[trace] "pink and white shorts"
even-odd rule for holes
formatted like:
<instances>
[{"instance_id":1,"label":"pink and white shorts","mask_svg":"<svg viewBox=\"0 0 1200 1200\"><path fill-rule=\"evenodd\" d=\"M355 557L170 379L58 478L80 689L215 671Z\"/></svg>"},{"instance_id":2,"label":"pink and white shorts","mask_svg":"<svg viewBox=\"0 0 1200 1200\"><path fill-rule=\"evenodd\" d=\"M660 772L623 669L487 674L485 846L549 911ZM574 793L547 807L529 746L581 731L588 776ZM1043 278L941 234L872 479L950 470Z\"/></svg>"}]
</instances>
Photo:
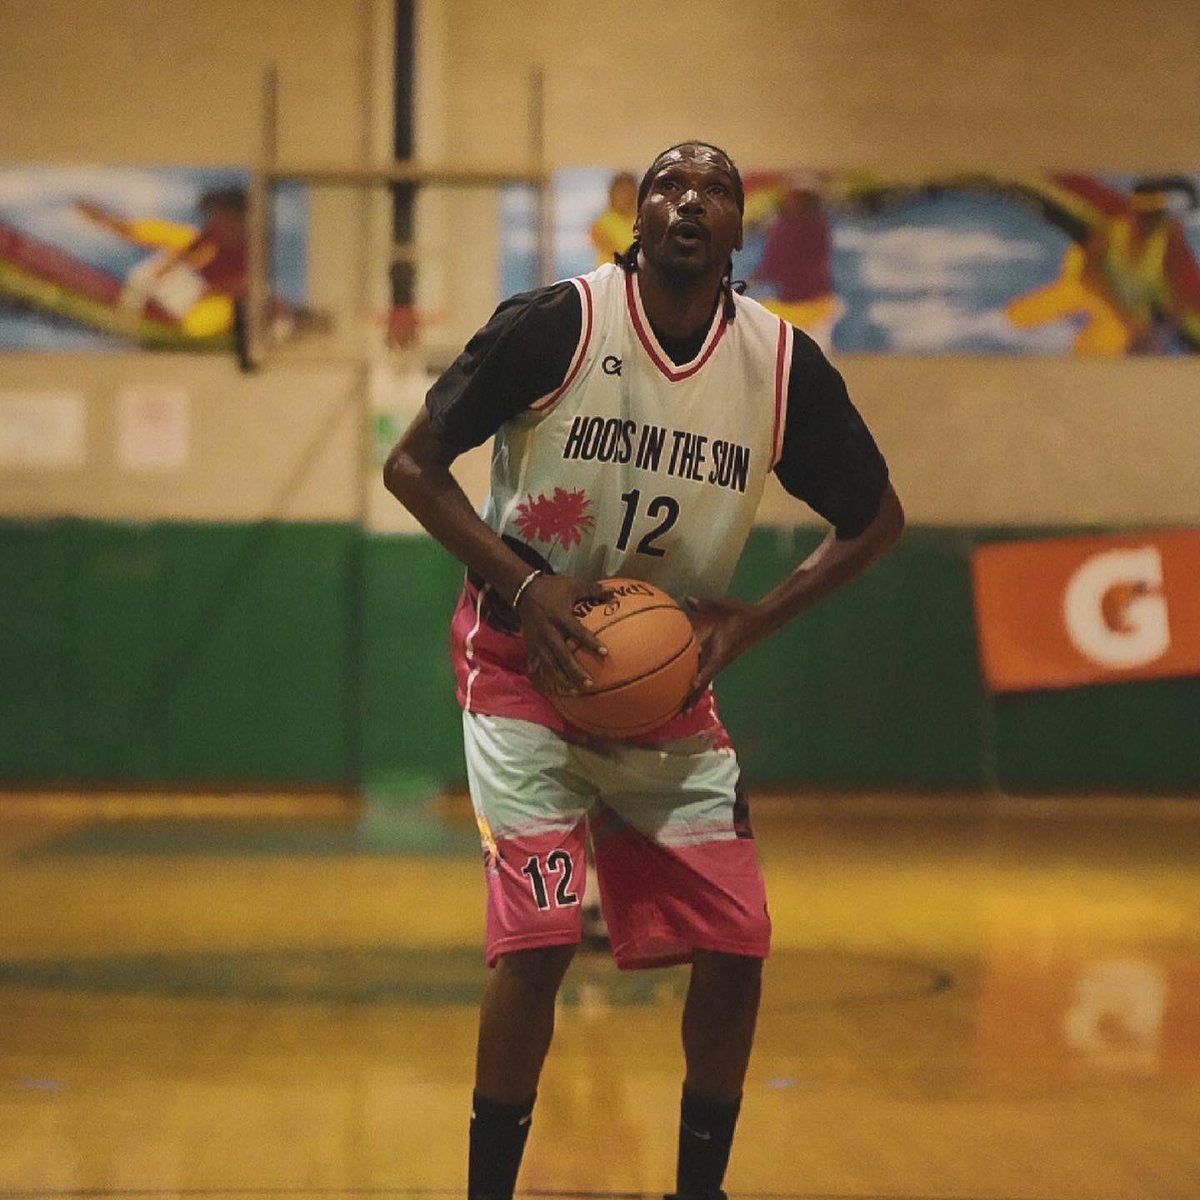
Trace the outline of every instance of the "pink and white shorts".
<instances>
[{"instance_id":1,"label":"pink and white shorts","mask_svg":"<svg viewBox=\"0 0 1200 1200\"><path fill-rule=\"evenodd\" d=\"M487 887L487 964L512 951L578 942L586 872L585 839L590 829L605 918L617 966L630 970L688 962L695 949L766 958L772 930L734 751L700 734L655 747L569 740L537 723L464 712L464 736L470 791L484 849Z\"/></svg>"}]
</instances>

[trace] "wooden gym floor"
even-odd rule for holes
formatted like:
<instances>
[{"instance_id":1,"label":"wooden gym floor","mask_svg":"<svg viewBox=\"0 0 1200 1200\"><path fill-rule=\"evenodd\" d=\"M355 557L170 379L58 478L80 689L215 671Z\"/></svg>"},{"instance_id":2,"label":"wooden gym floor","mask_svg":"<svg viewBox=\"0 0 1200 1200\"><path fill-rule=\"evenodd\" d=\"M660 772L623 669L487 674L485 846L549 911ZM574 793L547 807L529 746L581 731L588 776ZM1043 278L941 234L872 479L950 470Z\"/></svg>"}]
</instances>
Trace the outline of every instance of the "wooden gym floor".
<instances>
[{"instance_id":1,"label":"wooden gym floor","mask_svg":"<svg viewBox=\"0 0 1200 1200\"><path fill-rule=\"evenodd\" d=\"M11 796L0 800L0 1200L67 1197L216 1198L452 1197L463 1193L465 1132L479 987L482 892L478 847L460 797L407 809L353 811L334 799L60 799ZM755 800L755 824L777 932L758 1038L728 1182L733 1197L978 1200L1180 1200L1200 1195L1200 801L1014 801L964 797L768 798ZM683 970L621 975L594 952L578 957L568 977L521 1181L523 1193L546 1197L659 1196L672 1184Z\"/></svg>"}]
</instances>

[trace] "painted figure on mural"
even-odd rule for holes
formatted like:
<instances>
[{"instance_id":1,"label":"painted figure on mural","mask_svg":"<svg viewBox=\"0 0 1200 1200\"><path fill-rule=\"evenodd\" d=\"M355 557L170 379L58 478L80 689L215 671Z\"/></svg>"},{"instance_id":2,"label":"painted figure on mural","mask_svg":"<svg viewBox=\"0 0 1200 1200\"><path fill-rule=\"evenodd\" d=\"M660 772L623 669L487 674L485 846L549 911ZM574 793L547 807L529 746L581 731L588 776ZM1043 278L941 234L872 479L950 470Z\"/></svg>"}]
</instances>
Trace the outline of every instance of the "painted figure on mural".
<instances>
[{"instance_id":1,"label":"painted figure on mural","mask_svg":"<svg viewBox=\"0 0 1200 1200\"><path fill-rule=\"evenodd\" d=\"M239 364L243 370L251 369L246 341L244 310L247 282L246 192L238 186L207 191L199 200L200 227L156 218L123 217L84 199L76 203L76 212L113 234L150 252L126 274L118 301L134 332L145 315L161 315L177 324L188 338L203 339L231 331Z\"/></svg>"},{"instance_id":2,"label":"painted figure on mural","mask_svg":"<svg viewBox=\"0 0 1200 1200\"><path fill-rule=\"evenodd\" d=\"M1010 301L1005 312L1017 328L1028 328L1067 317L1076 317L1081 324L1072 346L1074 353L1106 356L1166 353L1182 344L1200 347L1200 270L1180 220L1171 212L1173 202L1192 211L1200 201L1195 184L1185 176L1141 179L1126 195L1089 176L1056 176L1061 187L1076 195L1087 226L1067 248L1057 280Z\"/></svg>"},{"instance_id":3,"label":"painted figure on mural","mask_svg":"<svg viewBox=\"0 0 1200 1200\"><path fill-rule=\"evenodd\" d=\"M775 212L765 224L762 257L751 278L751 283L765 285L769 294L763 297L764 306L807 333L827 354L832 347L833 330L843 309L835 291L832 267L833 240L830 222L816 184L797 180L783 189Z\"/></svg>"},{"instance_id":4,"label":"painted figure on mural","mask_svg":"<svg viewBox=\"0 0 1200 1200\"><path fill-rule=\"evenodd\" d=\"M387 487L467 570L450 633L471 795L485 853L487 979L481 1010L469 1138L468 1191L473 1200L512 1197L552 1032L559 986L579 943L586 837L592 835L613 957L623 970L691 964L682 1020L684 1067L679 1113L675 1194L699 1200L721 1196L751 1050L771 929L738 759L713 700L712 681L731 663L864 570L898 539L904 519L883 458L835 370L811 338L734 289L730 256L742 245L745 195L739 170L723 149L690 140L659 153L637 185L632 244L592 273L507 299L436 383L384 466ZM547 696L590 686L575 648L604 649L575 616L576 603L606 596L598 580L613 576L643 578L688 605L702 641L701 659L689 704L662 727L627 742L600 742L568 724ZM821 546L755 602L725 595L769 474L830 524ZM570 432L579 421L619 419L634 427L741 446L747 471L738 487L719 486L705 472L672 473L666 456L623 461L569 453ZM490 494L477 515L451 472L458 455L494 438Z\"/></svg>"},{"instance_id":5,"label":"painted figure on mural","mask_svg":"<svg viewBox=\"0 0 1200 1200\"><path fill-rule=\"evenodd\" d=\"M589 230L589 236L596 253L596 265L601 266L613 262L615 255L625 252L633 240L633 228L637 210L637 179L632 173L622 172L615 175L610 182L607 208L595 219Z\"/></svg>"}]
</instances>

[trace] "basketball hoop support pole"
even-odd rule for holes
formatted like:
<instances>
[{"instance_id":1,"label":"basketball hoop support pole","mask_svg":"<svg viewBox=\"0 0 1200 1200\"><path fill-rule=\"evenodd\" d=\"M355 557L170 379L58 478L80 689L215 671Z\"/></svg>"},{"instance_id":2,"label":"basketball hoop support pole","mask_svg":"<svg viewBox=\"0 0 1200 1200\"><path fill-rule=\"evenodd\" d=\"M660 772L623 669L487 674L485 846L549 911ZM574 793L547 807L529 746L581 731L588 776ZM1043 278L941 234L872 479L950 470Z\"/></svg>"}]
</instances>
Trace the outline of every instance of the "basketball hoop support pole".
<instances>
[{"instance_id":1,"label":"basketball hoop support pole","mask_svg":"<svg viewBox=\"0 0 1200 1200\"><path fill-rule=\"evenodd\" d=\"M552 201L546 167L545 132L545 99L544 70L539 66L532 70L530 80L530 156L536 173L537 275L539 285L546 286L553 282L553 258L550 233L552 217L551 206Z\"/></svg>"},{"instance_id":2,"label":"basketball hoop support pole","mask_svg":"<svg viewBox=\"0 0 1200 1200\"><path fill-rule=\"evenodd\" d=\"M252 364L260 367L271 355L266 323L269 288L269 232L272 190L278 183L293 182L313 187L334 187L364 189L386 188L398 184L451 189L495 189L512 183L535 188L537 267L539 284L553 282L550 176L546 161L544 72L538 67L531 72L529 86L529 164L521 165L428 164L409 157L378 165L329 165L279 161L278 71L274 65L264 70L261 94L261 132L258 161L250 172L247 221L247 338ZM361 296L368 294L364 278L354 290ZM361 273L369 272L371 263L361 261L355 265Z\"/></svg>"},{"instance_id":3,"label":"basketball hoop support pole","mask_svg":"<svg viewBox=\"0 0 1200 1200\"><path fill-rule=\"evenodd\" d=\"M261 135L258 161L251 171L247 202L247 274L244 318L246 325L247 352L250 363L256 367L262 365L266 343L264 332L268 294L268 229L272 176L277 150L277 118L278 72L273 64L264 71L261 96Z\"/></svg>"},{"instance_id":4,"label":"basketball hoop support pole","mask_svg":"<svg viewBox=\"0 0 1200 1200\"><path fill-rule=\"evenodd\" d=\"M368 192L396 187L496 190L510 184L534 189L537 279L541 285L552 282L553 258L551 236L552 205L546 148L545 79L540 65L531 70L529 81L527 164L426 163L411 157L379 161L374 143L378 125L364 125L359 164L280 162L279 73L274 63L263 72L260 100L260 136L256 162L250 168L246 218L247 260L245 311L247 354L254 367L268 366L275 354L268 320L271 299L270 256L274 188L281 183L296 183L312 188L334 187L358 191L362 199L359 241L352 268L359 276L348 288L360 307L369 307L373 265L370 233L372 212ZM366 345L356 345L349 354L323 359L353 366L349 400L358 422L357 520L365 532L369 522L369 473L373 440L369 429L371 357ZM370 0L362 0L364 42L360 47L366 113L371 114L378 76L371 54L371 35L378 32L370 22ZM349 633L355 645L349 691L357 708L363 699L361 638L363 599L360 591L353 601L355 627ZM352 771L361 784L361 747L355 747ZM360 589L365 574L361 566L354 574ZM417 246L410 243L403 248L416 259ZM394 244L386 262L390 263L400 248Z\"/></svg>"}]
</instances>

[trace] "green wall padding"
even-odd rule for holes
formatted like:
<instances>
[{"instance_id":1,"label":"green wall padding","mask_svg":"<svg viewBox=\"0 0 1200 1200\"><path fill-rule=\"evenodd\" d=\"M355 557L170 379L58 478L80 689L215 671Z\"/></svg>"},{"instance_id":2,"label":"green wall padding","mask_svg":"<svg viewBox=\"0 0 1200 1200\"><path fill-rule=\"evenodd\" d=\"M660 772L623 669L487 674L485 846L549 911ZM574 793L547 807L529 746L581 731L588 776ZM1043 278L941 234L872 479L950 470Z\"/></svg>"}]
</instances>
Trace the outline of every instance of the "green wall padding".
<instances>
[{"instance_id":1,"label":"green wall padding","mask_svg":"<svg viewBox=\"0 0 1200 1200\"><path fill-rule=\"evenodd\" d=\"M282 524L235 526L180 524L123 525L67 520L36 524L0 523L0 666L5 674L0 696L0 776L14 781L142 782L350 784L355 776L353 710L359 533L353 526Z\"/></svg>"},{"instance_id":2,"label":"green wall padding","mask_svg":"<svg viewBox=\"0 0 1200 1200\"><path fill-rule=\"evenodd\" d=\"M981 786L984 780L981 714L985 703L976 662L968 574L965 569L963 538L951 530L910 529L900 547L839 593L805 613L729 668L717 681L718 701L749 778L763 783L866 787L917 785L936 788ZM757 598L789 573L821 540L814 532L758 530L751 537L734 582L733 593L747 599Z\"/></svg>"},{"instance_id":3,"label":"green wall padding","mask_svg":"<svg viewBox=\"0 0 1200 1200\"><path fill-rule=\"evenodd\" d=\"M364 785L375 792L403 791L406 779L420 775L456 780L465 777L461 744L461 718L455 698L448 644L449 622L463 579L463 567L428 537L369 537L363 549L363 634L368 651L363 664L362 734Z\"/></svg>"},{"instance_id":4,"label":"green wall padding","mask_svg":"<svg viewBox=\"0 0 1200 1200\"><path fill-rule=\"evenodd\" d=\"M999 696L996 708L998 783L1006 790L1018 793L1084 790L1160 792L1200 792L1200 678L1181 679Z\"/></svg>"},{"instance_id":5,"label":"green wall padding","mask_svg":"<svg viewBox=\"0 0 1200 1200\"><path fill-rule=\"evenodd\" d=\"M968 577L963 567L961 539L938 531L915 531L895 553L828 603L801 617L729 669L718 682L719 704L748 776L759 784L789 785L798 781L824 785L974 787L982 785L982 696L975 660ZM366 645L371 648L364 670L364 759L369 787L413 771L463 779L459 721L447 651L448 619L461 584L462 568L427 538L374 538L367 544L364 589ZM749 598L762 594L800 562L820 540L812 531L759 529L752 533L733 585L734 594Z\"/></svg>"},{"instance_id":6,"label":"green wall padding","mask_svg":"<svg viewBox=\"0 0 1200 1200\"><path fill-rule=\"evenodd\" d=\"M459 782L464 778L459 722L447 649L448 622L463 574L458 564L426 537L367 536L349 525L130 525L66 520L0 525L0 780L24 782L352 786L411 805L414 779ZM1058 791L1200 791L1200 678L991 697L979 679L968 559L973 543L1033 532L917 527L864 577L806 614L730 668L717 684L720 705L752 786ZM732 590L746 599L758 596L786 575L818 542L814 531L757 529L750 539Z\"/></svg>"},{"instance_id":7,"label":"green wall padding","mask_svg":"<svg viewBox=\"0 0 1200 1200\"><path fill-rule=\"evenodd\" d=\"M60 776L70 773L65 760L71 743L69 699L74 682L71 658L74 642L71 557L67 549L71 531L61 524L24 525L0 523L0 777L19 780L44 778L54 768Z\"/></svg>"}]
</instances>

